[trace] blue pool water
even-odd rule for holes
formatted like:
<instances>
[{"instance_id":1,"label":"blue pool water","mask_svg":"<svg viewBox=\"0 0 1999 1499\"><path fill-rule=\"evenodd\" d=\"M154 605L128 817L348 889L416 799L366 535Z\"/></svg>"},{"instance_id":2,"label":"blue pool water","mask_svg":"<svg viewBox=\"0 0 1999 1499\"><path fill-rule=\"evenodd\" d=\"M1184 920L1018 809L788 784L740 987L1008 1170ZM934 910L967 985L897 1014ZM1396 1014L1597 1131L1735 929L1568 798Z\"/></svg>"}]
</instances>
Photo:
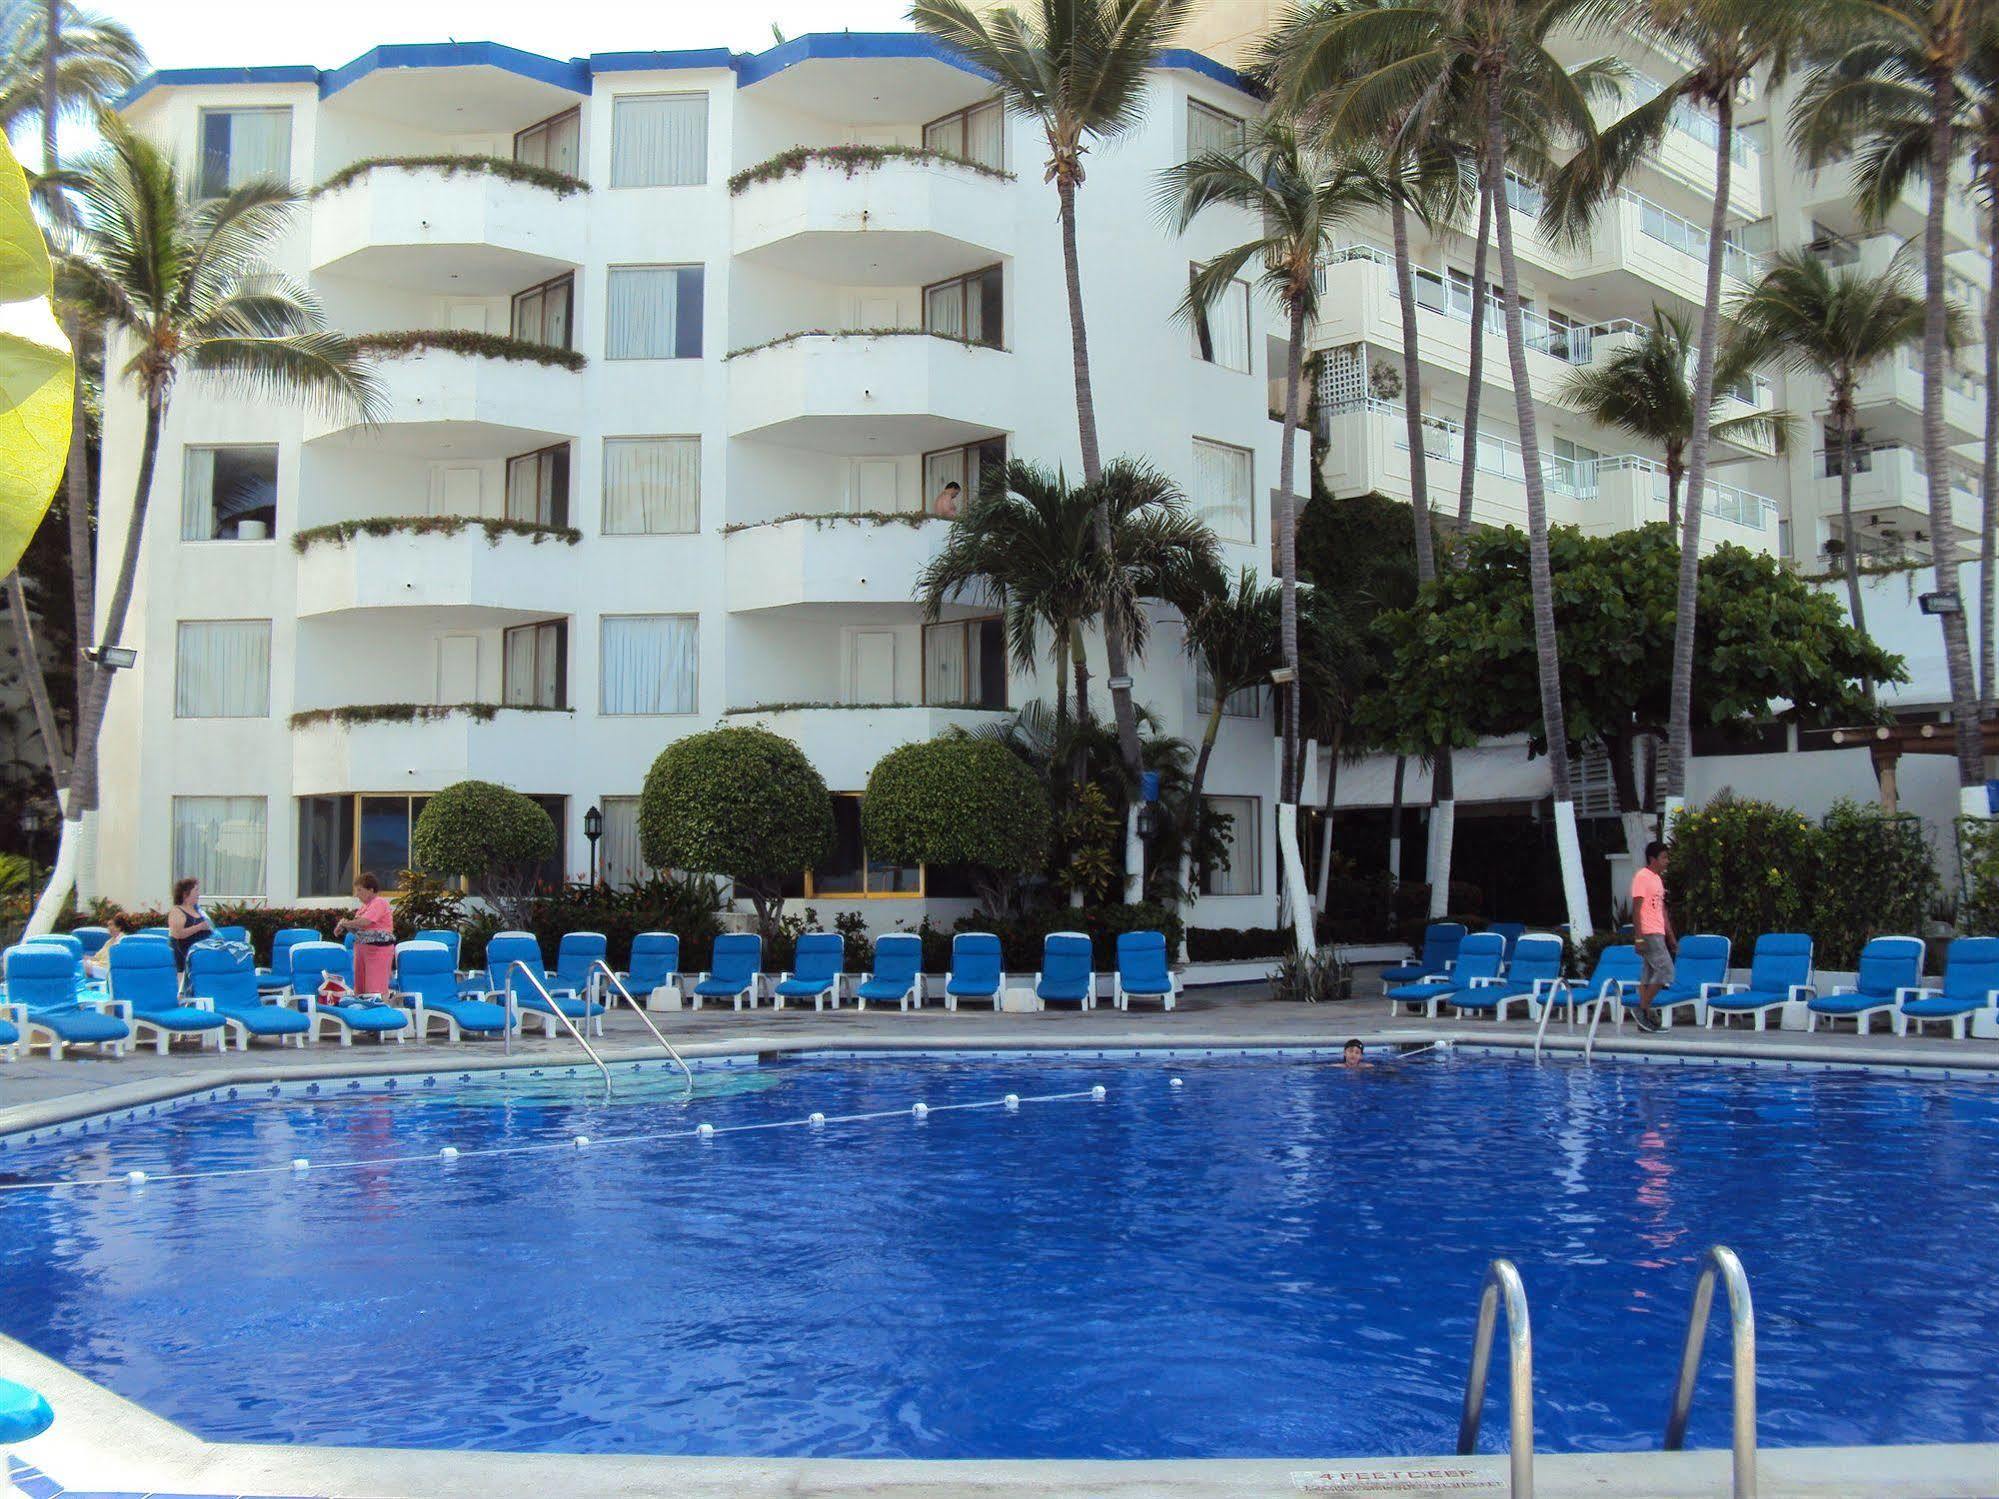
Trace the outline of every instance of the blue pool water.
<instances>
[{"instance_id":1,"label":"blue pool water","mask_svg":"<svg viewBox=\"0 0 1999 1499\"><path fill-rule=\"evenodd\" d=\"M661 1075L604 1104L594 1085L515 1079L428 1090L198 1105L90 1140L0 1151L0 1181L147 1170L149 1186L0 1194L0 1329L211 1439L542 1451L948 1458L1416 1455L1451 1450L1479 1279L1491 1255L1514 1258L1532 1298L1541 1450L1656 1448L1698 1258L1716 1240L1742 1253L1759 1310L1762 1440L1776 1445L1999 1440L1999 1313L1991 1249L1999 1229L1999 1087L1838 1073L1570 1063L1433 1055L1357 1073L1308 1059L821 1059L706 1076L692 1105ZM1726 1445L1725 1336L1717 1331L1692 1424L1693 1445ZM717 1135L495 1156L471 1154L496 1145L684 1130L705 1119ZM1102 1083L1107 1096L911 1117L907 1106L1084 1090ZM282 1163L309 1156L311 1171L161 1183L165 1173ZM1485 1444L1504 1443L1504 1380L1495 1378ZM820 1128L729 1129L817 1112L836 1117ZM420 1163L336 1172L336 1161L421 1155Z\"/></svg>"}]
</instances>

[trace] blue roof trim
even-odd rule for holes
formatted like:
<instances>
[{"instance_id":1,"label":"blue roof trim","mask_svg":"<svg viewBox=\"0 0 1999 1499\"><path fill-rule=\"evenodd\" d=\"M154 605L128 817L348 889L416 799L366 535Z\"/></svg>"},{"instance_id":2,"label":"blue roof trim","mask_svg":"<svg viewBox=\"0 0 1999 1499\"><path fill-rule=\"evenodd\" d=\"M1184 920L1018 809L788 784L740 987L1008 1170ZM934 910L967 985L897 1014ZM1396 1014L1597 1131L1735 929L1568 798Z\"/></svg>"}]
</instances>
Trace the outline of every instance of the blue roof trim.
<instances>
[{"instance_id":1,"label":"blue roof trim","mask_svg":"<svg viewBox=\"0 0 1999 1499\"><path fill-rule=\"evenodd\" d=\"M1161 68L1190 71L1254 97L1262 97L1261 91L1240 73L1198 52L1184 48L1170 48L1162 51L1155 65Z\"/></svg>"},{"instance_id":2,"label":"blue roof trim","mask_svg":"<svg viewBox=\"0 0 1999 1499\"><path fill-rule=\"evenodd\" d=\"M198 67L155 71L141 80L118 101L117 108L127 108L156 88L183 86L249 85L276 83L316 83L320 77L319 69L306 65L281 65L249 67Z\"/></svg>"},{"instance_id":3,"label":"blue roof trim","mask_svg":"<svg viewBox=\"0 0 1999 1499\"><path fill-rule=\"evenodd\" d=\"M590 93L590 65L582 59L561 61L489 41L424 44L394 44L375 47L344 66L320 75L320 94L325 98L377 71L396 69L436 69L485 65L582 94Z\"/></svg>"},{"instance_id":4,"label":"blue roof trim","mask_svg":"<svg viewBox=\"0 0 1999 1499\"><path fill-rule=\"evenodd\" d=\"M592 54L585 62L591 73L722 68L729 68L735 64L735 54L725 47L671 51L627 51Z\"/></svg>"},{"instance_id":5,"label":"blue roof trim","mask_svg":"<svg viewBox=\"0 0 1999 1499\"><path fill-rule=\"evenodd\" d=\"M743 55L736 62L740 85L747 87L809 60L931 59L983 78L986 73L930 36L918 33L836 33L811 33L788 40L760 53Z\"/></svg>"}]
</instances>

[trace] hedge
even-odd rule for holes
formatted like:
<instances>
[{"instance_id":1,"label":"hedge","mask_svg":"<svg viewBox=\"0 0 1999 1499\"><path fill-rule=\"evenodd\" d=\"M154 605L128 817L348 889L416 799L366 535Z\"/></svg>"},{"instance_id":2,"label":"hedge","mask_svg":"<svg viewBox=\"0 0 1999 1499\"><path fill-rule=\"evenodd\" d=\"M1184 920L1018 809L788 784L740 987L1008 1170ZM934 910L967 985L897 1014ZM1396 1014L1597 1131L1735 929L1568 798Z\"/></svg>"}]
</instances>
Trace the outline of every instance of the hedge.
<instances>
[{"instance_id":1,"label":"hedge","mask_svg":"<svg viewBox=\"0 0 1999 1499\"><path fill-rule=\"evenodd\" d=\"M412 329L363 334L351 339L355 351L382 359L406 357L434 350L503 361L536 363L578 371L588 364L582 352L491 333L454 329Z\"/></svg>"},{"instance_id":2,"label":"hedge","mask_svg":"<svg viewBox=\"0 0 1999 1499\"><path fill-rule=\"evenodd\" d=\"M579 543L583 534L575 527L542 525L518 520L458 515L380 516L304 528L293 535L292 546L300 555L317 544L343 545L360 535L380 537L398 534L451 536L474 526L484 532L489 545L497 546L503 536L520 536L537 545L552 539L573 546Z\"/></svg>"},{"instance_id":3,"label":"hedge","mask_svg":"<svg viewBox=\"0 0 1999 1499\"><path fill-rule=\"evenodd\" d=\"M465 716L480 722L491 722L500 712L573 713L573 709L524 704L502 704L467 702L452 704L391 703L351 705L301 710L290 715L289 726L297 730L324 723L346 726L389 723L404 724L439 721L455 716Z\"/></svg>"},{"instance_id":4,"label":"hedge","mask_svg":"<svg viewBox=\"0 0 1999 1499\"><path fill-rule=\"evenodd\" d=\"M925 328L897 326L851 329L803 329L779 335L761 342L733 349L724 356L726 361L786 345L808 338L864 339L888 337L913 337L932 338L972 348L999 348L987 341Z\"/></svg>"},{"instance_id":5,"label":"hedge","mask_svg":"<svg viewBox=\"0 0 1999 1499\"><path fill-rule=\"evenodd\" d=\"M845 144L831 147L792 147L732 175L727 184L732 195L739 195L753 185L777 180L803 172L809 164L817 163L839 168L850 178L860 171L878 168L888 161L901 160L955 166L1002 181L1014 181L1014 174L956 154L912 146Z\"/></svg>"},{"instance_id":6,"label":"hedge","mask_svg":"<svg viewBox=\"0 0 1999 1499\"><path fill-rule=\"evenodd\" d=\"M381 169L422 170L435 171L443 175L478 174L488 175L545 189L562 198L590 190L585 181L555 169L488 155L452 154L371 157L354 162L330 175L314 192L316 196L336 192L368 173Z\"/></svg>"}]
</instances>

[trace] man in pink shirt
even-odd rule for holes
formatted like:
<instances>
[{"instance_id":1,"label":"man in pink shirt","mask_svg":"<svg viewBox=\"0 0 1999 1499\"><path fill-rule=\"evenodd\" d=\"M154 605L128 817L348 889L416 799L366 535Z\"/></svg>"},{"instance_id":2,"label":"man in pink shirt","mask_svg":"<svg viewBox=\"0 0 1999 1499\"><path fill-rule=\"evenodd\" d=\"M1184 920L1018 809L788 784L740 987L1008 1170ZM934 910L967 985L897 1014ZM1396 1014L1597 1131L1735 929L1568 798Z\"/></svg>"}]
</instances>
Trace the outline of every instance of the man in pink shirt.
<instances>
[{"instance_id":1,"label":"man in pink shirt","mask_svg":"<svg viewBox=\"0 0 1999 1499\"><path fill-rule=\"evenodd\" d=\"M1634 874L1630 889L1636 949L1642 964L1636 1020L1641 1031L1657 1031L1662 1027L1651 1009L1657 994L1673 983L1677 942L1666 908L1663 874L1667 861L1668 850L1665 842L1654 840L1645 847L1645 865Z\"/></svg>"}]
</instances>

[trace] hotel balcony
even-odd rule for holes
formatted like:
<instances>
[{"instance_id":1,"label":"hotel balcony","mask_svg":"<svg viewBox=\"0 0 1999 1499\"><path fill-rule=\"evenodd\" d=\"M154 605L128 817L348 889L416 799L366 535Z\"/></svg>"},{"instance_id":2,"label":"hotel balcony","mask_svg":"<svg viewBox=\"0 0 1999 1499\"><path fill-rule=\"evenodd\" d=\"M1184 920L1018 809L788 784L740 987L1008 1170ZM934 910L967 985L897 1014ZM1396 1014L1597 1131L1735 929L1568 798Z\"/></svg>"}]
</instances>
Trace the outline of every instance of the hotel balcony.
<instances>
[{"instance_id":1,"label":"hotel balcony","mask_svg":"<svg viewBox=\"0 0 1999 1499\"><path fill-rule=\"evenodd\" d=\"M382 793L435 791L469 777L528 787L565 785L585 751L585 734L575 713L500 709L488 720L459 711L428 721L353 723L319 720L292 728L292 777L295 796L358 790Z\"/></svg>"},{"instance_id":2,"label":"hotel balcony","mask_svg":"<svg viewBox=\"0 0 1999 1499\"><path fill-rule=\"evenodd\" d=\"M796 170L745 182L732 200L734 254L746 261L845 286L922 285L937 282L1013 256L1016 220L1009 179L940 157L892 157L876 163L842 161L835 148L814 150Z\"/></svg>"},{"instance_id":3,"label":"hotel balcony","mask_svg":"<svg viewBox=\"0 0 1999 1499\"><path fill-rule=\"evenodd\" d=\"M588 236L583 193L564 196L547 187L477 169L452 171L387 163L369 168L316 199L311 219L311 262L315 272L371 280L436 295L499 296L581 265Z\"/></svg>"},{"instance_id":4,"label":"hotel balcony","mask_svg":"<svg viewBox=\"0 0 1999 1499\"><path fill-rule=\"evenodd\" d=\"M911 330L891 335L805 333L729 356L729 429L731 434L823 453L888 455L932 451L1018 428L1015 366L1008 351Z\"/></svg>"},{"instance_id":5,"label":"hotel balcony","mask_svg":"<svg viewBox=\"0 0 1999 1499\"><path fill-rule=\"evenodd\" d=\"M1627 454L1601 458L1581 467L1590 471L1579 479L1590 493L1583 529L1590 534L1612 534L1669 518L1667 478L1663 463L1639 455ZM1777 506L1767 496L1713 481L1707 483L1700 546L1704 554L1727 542L1765 553L1775 553L1779 541Z\"/></svg>"},{"instance_id":6,"label":"hotel balcony","mask_svg":"<svg viewBox=\"0 0 1999 1499\"><path fill-rule=\"evenodd\" d=\"M480 336L439 331L434 345L375 355L377 375L385 392L386 408L373 428L351 414L308 416L305 440L361 444L376 451L415 456L501 457L560 441L580 430L583 384L576 370L537 358L506 358L473 351ZM451 347L453 339L464 340L463 347Z\"/></svg>"},{"instance_id":7,"label":"hotel balcony","mask_svg":"<svg viewBox=\"0 0 1999 1499\"><path fill-rule=\"evenodd\" d=\"M384 609L433 611L456 628L500 627L568 612L563 578L575 575L575 550L554 536L541 540L503 532L491 540L476 519L451 534L421 534L401 529L386 535L356 534L342 541L313 541L299 558L296 577L298 615L301 619Z\"/></svg>"},{"instance_id":8,"label":"hotel balcony","mask_svg":"<svg viewBox=\"0 0 1999 1499\"><path fill-rule=\"evenodd\" d=\"M1896 360L1882 363L1856 385L1854 402L1860 414L1860 422L1871 438L1921 446L1924 405L1921 351L1909 348ZM1984 424L1982 380L1960 366L1946 364L1943 411L1947 440L1954 445L1975 443L1983 436Z\"/></svg>"},{"instance_id":9,"label":"hotel balcony","mask_svg":"<svg viewBox=\"0 0 1999 1499\"><path fill-rule=\"evenodd\" d=\"M1662 290L1690 309L1703 305L1709 236L1706 227L1636 194L1625 191L1603 208L1588 244L1577 256L1569 275L1576 281L1613 296L1626 306L1649 307ZM1724 248L1723 294L1740 293L1763 273L1763 259L1731 242Z\"/></svg>"},{"instance_id":10,"label":"hotel balcony","mask_svg":"<svg viewBox=\"0 0 1999 1499\"><path fill-rule=\"evenodd\" d=\"M727 595L731 612L743 613L818 605L911 606L916 576L936 555L950 532L951 521L912 515L910 523L878 522L834 514L743 526L728 533L725 545Z\"/></svg>"},{"instance_id":11,"label":"hotel balcony","mask_svg":"<svg viewBox=\"0 0 1999 1499\"><path fill-rule=\"evenodd\" d=\"M1702 111L1684 105L1674 110L1673 122L1647 165L1711 202L1714 192L1720 134L1718 120ZM1765 217L1764 155L1739 129L1735 134L1730 163L1730 211L1747 222Z\"/></svg>"},{"instance_id":12,"label":"hotel balcony","mask_svg":"<svg viewBox=\"0 0 1999 1499\"><path fill-rule=\"evenodd\" d=\"M1926 543L1931 527L1927 469L1920 447L1895 444L1876 444L1855 450L1852 497L1856 533L1864 551L1895 549ZM1815 506L1834 535L1843 531L1837 454L1812 454L1811 482ZM1961 538L1975 537L1979 530L1981 506L1976 473L1966 465L1951 464L1951 512Z\"/></svg>"},{"instance_id":13,"label":"hotel balcony","mask_svg":"<svg viewBox=\"0 0 1999 1499\"><path fill-rule=\"evenodd\" d=\"M731 710L725 721L732 725L762 727L797 743L818 768L830 789L857 790L865 787L870 771L885 754L901 745L935 739L955 727L970 729L1004 721L1008 710L910 705L775 708L768 710Z\"/></svg>"},{"instance_id":14,"label":"hotel balcony","mask_svg":"<svg viewBox=\"0 0 1999 1499\"><path fill-rule=\"evenodd\" d=\"M1866 222L1861 213L1851 157L1814 170L1800 170L1797 176L1799 205L1815 222L1842 235L1859 239L1884 231L1919 244L1925 228L1930 193L1926 181L1908 185L1891 206L1885 221L1877 225ZM1946 198L1944 221L1946 254L1979 249L1984 245L1979 208L1973 195L1958 182Z\"/></svg>"}]
</instances>

